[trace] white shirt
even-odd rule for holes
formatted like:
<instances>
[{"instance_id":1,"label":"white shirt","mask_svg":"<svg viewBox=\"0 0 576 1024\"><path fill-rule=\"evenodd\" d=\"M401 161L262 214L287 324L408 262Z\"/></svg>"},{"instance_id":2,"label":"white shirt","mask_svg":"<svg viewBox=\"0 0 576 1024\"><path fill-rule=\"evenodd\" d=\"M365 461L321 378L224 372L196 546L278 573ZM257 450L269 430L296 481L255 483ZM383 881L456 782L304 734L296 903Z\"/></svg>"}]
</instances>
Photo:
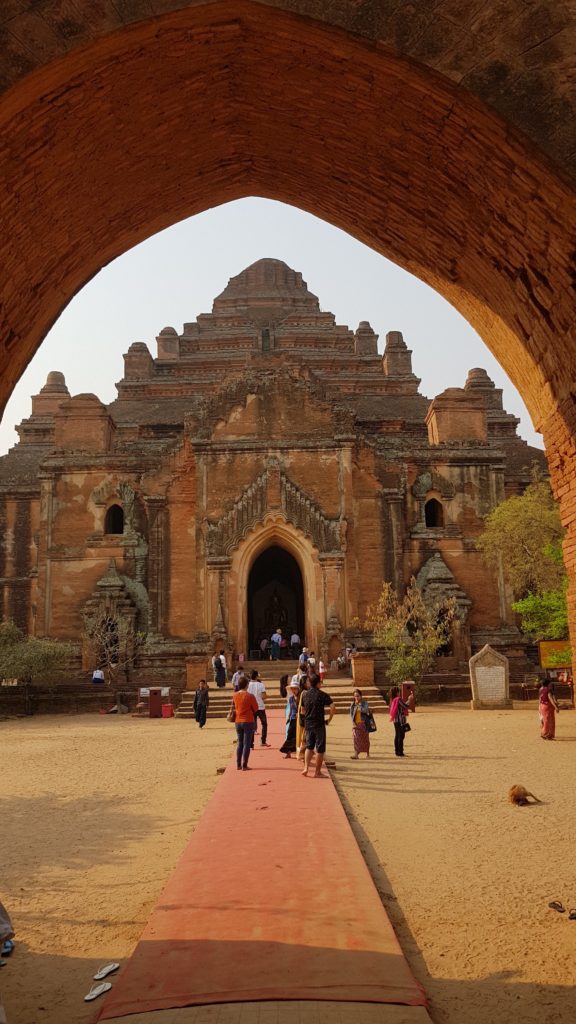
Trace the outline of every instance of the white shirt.
<instances>
[{"instance_id":1,"label":"white shirt","mask_svg":"<svg viewBox=\"0 0 576 1024\"><path fill-rule=\"evenodd\" d=\"M291 645L296 645L300 644L300 638L298 634L294 633L291 637Z\"/></svg>"},{"instance_id":2,"label":"white shirt","mask_svg":"<svg viewBox=\"0 0 576 1024\"><path fill-rule=\"evenodd\" d=\"M258 710L265 710L265 703L262 696L266 694L265 684L260 680L251 680L246 690L255 697L258 705Z\"/></svg>"},{"instance_id":3,"label":"white shirt","mask_svg":"<svg viewBox=\"0 0 576 1024\"><path fill-rule=\"evenodd\" d=\"M271 638L272 642L275 643L280 644L282 640L282 635L279 633L274 633Z\"/></svg>"}]
</instances>

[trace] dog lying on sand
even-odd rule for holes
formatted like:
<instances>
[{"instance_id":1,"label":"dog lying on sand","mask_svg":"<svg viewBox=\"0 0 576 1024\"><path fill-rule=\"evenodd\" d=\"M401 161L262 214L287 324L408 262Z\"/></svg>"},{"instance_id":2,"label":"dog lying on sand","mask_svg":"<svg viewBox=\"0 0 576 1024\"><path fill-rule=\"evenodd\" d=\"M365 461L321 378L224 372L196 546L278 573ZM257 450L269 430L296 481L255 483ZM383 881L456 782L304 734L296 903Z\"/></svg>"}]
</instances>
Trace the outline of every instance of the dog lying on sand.
<instances>
[{"instance_id":1,"label":"dog lying on sand","mask_svg":"<svg viewBox=\"0 0 576 1024\"><path fill-rule=\"evenodd\" d=\"M508 798L511 803L517 806L524 806L529 804L531 800L535 803L543 803L535 795L531 793L522 785L516 784L511 787L508 794Z\"/></svg>"}]
</instances>

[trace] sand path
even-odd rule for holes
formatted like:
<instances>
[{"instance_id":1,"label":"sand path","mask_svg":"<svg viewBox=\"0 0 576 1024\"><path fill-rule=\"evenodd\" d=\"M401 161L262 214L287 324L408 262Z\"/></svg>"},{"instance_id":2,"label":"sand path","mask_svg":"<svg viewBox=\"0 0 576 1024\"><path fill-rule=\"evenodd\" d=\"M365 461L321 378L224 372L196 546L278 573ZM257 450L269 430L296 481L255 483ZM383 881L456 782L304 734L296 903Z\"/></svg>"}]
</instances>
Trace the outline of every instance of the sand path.
<instances>
[{"instance_id":1,"label":"sand path","mask_svg":"<svg viewBox=\"0 0 576 1024\"><path fill-rule=\"evenodd\" d=\"M336 783L379 890L413 970L431 998L433 1019L440 1024L563 1024L576 1020L576 922L546 908L552 897L576 907L576 857L574 853L576 714L560 714L557 743L539 741L535 709L493 713L444 708L421 711L415 716L404 761L393 757L391 727L381 719L370 762L350 762L350 723L340 716L331 725L330 752L337 759ZM2 874L0 894L14 916L19 947L0 975L0 991L10 1024L85 1024L94 1010L82 1001L95 969L108 959L125 960L136 942L150 910L217 782L216 767L227 763L231 747L231 727L224 722L210 722L202 734L194 723L95 716L59 716L0 723ZM506 803L506 791L512 782L522 782L546 802L540 807L517 809Z\"/></svg>"}]
</instances>

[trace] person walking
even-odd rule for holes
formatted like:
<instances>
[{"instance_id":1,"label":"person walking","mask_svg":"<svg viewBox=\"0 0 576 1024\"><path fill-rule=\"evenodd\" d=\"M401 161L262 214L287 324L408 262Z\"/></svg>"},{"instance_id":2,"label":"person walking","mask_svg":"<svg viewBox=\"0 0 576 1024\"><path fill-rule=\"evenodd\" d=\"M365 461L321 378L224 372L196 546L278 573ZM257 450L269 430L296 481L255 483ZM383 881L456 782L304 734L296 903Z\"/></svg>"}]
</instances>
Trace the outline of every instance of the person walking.
<instances>
[{"instance_id":1,"label":"person walking","mask_svg":"<svg viewBox=\"0 0 576 1024\"><path fill-rule=\"evenodd\" d=\"M370 758L370 734L368 730L368 725L371 715L368 701L364 700L360 689L355 689L353 695L353 699L349 711L352 722L352 730L354 753L350 759L358 759L360 753L366 753L367 757Z\"/></svg>"},{"instance_id":2,"label":"person walking","mask_svg":"<svg viewBox=\"0 0 576 1024\"><path fill-rule=\"evenodd\" d=\"M404 739L407 728L407 716L409 713L408 705L400 698L400 691L398 687L393 687L390 692L390 719L394 725L395 732L394 747L396 756L404 757Z\"/></svg>"},{"instance_id":3,"label":"person walking","mask_svg":"<svg viewBox=\"0 0 576 1024\"><path fill-rule=\"evenodd\" d=\"M234 692L232 697L235 713L235 725L237 736L237 770L249 770L248 765L255 727L255 714L258 709L257 701L253 694L248 692L248 679L244 674L238 681L238 691Z\"/></svg>"},{"instance_id":4,"label":"person walking","mask_svg":"<svg viewBox=\"0 0 576 1024\"><path fill-rule=\"evenodd\" d=\"M321 684L323 684L326 672L326 667L323 659L320 659L318 663L318 673L320 678Z\"/></svg>"},{"instance_id":5,"label":"person walking","mask_svg":"<svg viewBox=\"0 0 576 1024\"><path fill-rule=\"evenodd\" d=\"M314 751L316 755L316 759L314 777L322 777L321 769L326 748L326 726L332 719L335 711L335 707L331 697L320 688L320 680L318 674L312 674L309 678L310 688L303 694L302 703L306 736L305 765L302 774L307 777ZM326 724L324 716L326 708L328 712L328 721Z\"/></svg>"},{"instance_id":6,"label":"person walking","mask_svg":"<svg viewBox=\"0 0 576 1024\"><path fill-rule=\"evenodd\" d=\"M294 631L291 636L290 640L291 652L294 659L298 658L300 653L300 648L301 642L300 637L297 631Z\"/></svg>"},{"instance_id":7,"label":"person walking","mask_svg":"<svg viewBox=\"0 0 576 1024\"><path fill-rule=\"evenodd\" d=\"M550 682L546 677L541 682L539 693L539 713L541 725L541 738L548 740L555 740L555 713L559 711L559 707Z\"/></svg>"},{"instance_id":8,"label":"person walking","mask_svg":"<svg viewBox=\"0 0 576 1024\"><path fill-rule=\"evenodd\" d=\"M299 656L298 663L299 670L302 672L307 672L308 657L309 658L308 650L306 646L304 646Z\"/></svg>"},{"instance_id":9,"label":"person walking","mask_svg":"<svg viewBox=\"0 0 576 1024\"><path fill-rule=\"evenodd\" d=\"M200 679L194 698L194 710L195 718L201 730L206 723L207 711L209 703L209 689L205 679Z\"/></svg>"},{"instance_id":10,"label":"person walking","mask_svg":"<svg viewBox=\"0 0 576 1024\"><path fill-rule=\"evenodd\" d=\"M267 747L271 746L267 742L267 731L268 727L265 707L266 691L265 684L260 680L258 671L255 668L251 673L251 678L248 687L248 692L254 696L257 702L257 709L255 713L255 730L257 727L257 720L259 719L261 723L261 747Z\"/></svg>"},{"instance_id":11,"label":"person walking","mask_svg":"<svg viewBox=\"0 0 576 1024\"><path fill-rule=\"evenodd\" d=\"M300 689L299 684L295 676L290 680L288 699L286 707L286 722L287 728L285 741L280 750L285 758L291 758L291 755L296 752L296 730Z\"/></svg>"},{"instance_id":12,"label":"person walking","mask_svg":"<svg viewBox=\"0 0 576 1024\"><path fill-rule=\"evenodd\" d=\"M279 660L280 656L280 647L282 640L282 634L281 629L278 628L271 636L271 660Z\"/></svg>"}]
</instances>

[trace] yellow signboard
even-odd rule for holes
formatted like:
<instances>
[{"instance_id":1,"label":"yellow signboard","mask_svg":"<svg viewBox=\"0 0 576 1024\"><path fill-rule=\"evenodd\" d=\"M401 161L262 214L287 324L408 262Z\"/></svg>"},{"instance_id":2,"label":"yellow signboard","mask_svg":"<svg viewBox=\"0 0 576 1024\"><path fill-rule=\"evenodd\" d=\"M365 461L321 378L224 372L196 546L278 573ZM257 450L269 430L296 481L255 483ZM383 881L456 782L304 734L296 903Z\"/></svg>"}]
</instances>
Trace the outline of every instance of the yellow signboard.
<instances>
[{"instance_id":1,"label":"yellow signboard","mask_svg":"<svg viewBox=\"0 0 576 1024\"><path fill-rule=\"evenodd\" d=\"M570 668L572 663L570 643L567 639L566 641L540 641L538 645L539 649L539 658L541 667L555 669Z\"/></svg>"}]
</instances>

